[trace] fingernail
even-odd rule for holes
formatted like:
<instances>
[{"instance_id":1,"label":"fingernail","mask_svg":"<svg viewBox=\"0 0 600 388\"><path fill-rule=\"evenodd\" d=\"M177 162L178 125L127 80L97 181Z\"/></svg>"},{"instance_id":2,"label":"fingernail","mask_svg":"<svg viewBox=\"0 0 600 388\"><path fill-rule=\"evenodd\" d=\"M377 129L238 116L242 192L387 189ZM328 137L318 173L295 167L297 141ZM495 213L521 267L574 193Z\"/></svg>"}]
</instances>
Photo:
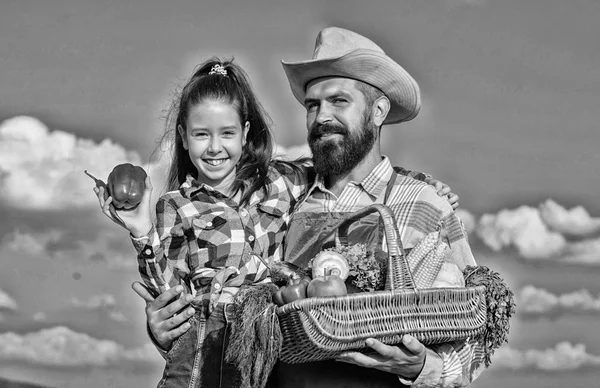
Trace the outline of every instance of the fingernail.
<instances>
[{"instance_id":1,"label":"fingernail","mask_svg":"<svg viewBox=\"0 0 600 388\"><path fill-rule=\"evenodd\" d=\"M175 291L178 292L182 292L183 290L183 286L179 285L178 284L175 288Z\"/></svg>"},{"instance_id":2,"label":"fingernail","mask_svg":"<svg viewBox=\"0 0 600 388\"><path fill-rule=\"evenodd\" d=\"M190 316L194 314L195 312L194 308L191 308L187 310L188 315L190 315Z\"/></svg>"}]
</instances>

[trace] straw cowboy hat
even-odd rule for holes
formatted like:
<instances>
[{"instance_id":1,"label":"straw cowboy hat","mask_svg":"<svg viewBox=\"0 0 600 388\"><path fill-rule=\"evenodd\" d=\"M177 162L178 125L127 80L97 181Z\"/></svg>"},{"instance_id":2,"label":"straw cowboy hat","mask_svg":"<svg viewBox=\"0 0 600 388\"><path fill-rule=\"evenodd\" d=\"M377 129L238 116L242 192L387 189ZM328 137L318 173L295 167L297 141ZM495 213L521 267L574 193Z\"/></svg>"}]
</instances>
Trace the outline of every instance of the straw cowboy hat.
<instances>
[{"instance_id":1,"label":"straw cowboy hat","mask_svg":"<svg viewBox=\"0 0 600 388\"><path fill-rule=\"evenodd\" d=\"M419 86L406 70L385 54L383 50L371 40L354 32L342 28L330 27L322 30L317 37L312 59L298 62L282 62L294 96L302 105L304 102L306 85L312 80L323 77L341 77L355 79L371 85L381 90L391 102L391 107L384 124L393 124L411 120L417 116L421 106Z\"/></svg>"}]
</instances>

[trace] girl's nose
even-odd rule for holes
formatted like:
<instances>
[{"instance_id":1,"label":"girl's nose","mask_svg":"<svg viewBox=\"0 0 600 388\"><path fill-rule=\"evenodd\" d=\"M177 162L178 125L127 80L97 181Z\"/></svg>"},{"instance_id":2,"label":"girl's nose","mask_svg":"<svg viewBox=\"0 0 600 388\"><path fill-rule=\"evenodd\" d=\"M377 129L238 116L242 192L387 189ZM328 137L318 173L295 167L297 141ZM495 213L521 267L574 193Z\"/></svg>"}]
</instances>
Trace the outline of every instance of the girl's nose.
<instances>
[{"instance_id":1,"label":"girl's nose","mask_svg":"<svg viewBox=\"0 0 600 388\"><path fill-rule=\"evenodd\" d=\"M221 151L221 142L219 138L217 137L213 137L210 142L209 144L208 151L212 153L217 153Z\"/></svg>"}]
</instances>

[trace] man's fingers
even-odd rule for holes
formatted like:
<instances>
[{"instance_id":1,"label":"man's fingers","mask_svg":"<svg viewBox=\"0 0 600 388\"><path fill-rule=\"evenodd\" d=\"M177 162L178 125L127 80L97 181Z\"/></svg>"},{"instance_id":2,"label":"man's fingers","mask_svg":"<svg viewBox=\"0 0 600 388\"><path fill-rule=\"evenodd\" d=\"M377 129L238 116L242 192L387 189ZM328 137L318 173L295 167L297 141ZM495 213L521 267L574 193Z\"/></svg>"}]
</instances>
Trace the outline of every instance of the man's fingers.
<instances>
[{"instance_id":1,"label":"man's fingers","mask_svg":"<svg viewBox=\"0 0 600 388\"><path fill-rule=\"evenodd\" d=\"M147 287L139 282L135 281L132 285L132 289L143 299L147 302L151 303L154 302L155 298Z\"/></svg>"},{"instance_id":2,"label":"man's fingers","mask_svg":"<svg viewBox=\"0 0 600 388\"><path fill-rule=\"evenodd\" d=\"M365 367L372 367L377 363L374 359L368 356L358 352L345 352L337 356L335 361L338 361L352 364Z\"/></svg>"},{"instance_id":3,"label":"man's fingers","mask_svg":"<svg viewBox=\"0 0 600 388\"><path fill-rule=\"evenodd\" d=\"M177 285L176 287L170 288L159 295L155 300L153 304L157 310L163 308L168 305L170 301L179 295L184 290L182 285Z\"/></svg>"},{"instance_id":4,"label":"man's fingers","mask_svg":"<svg viewBox=\"0 0 600 388\"><path fill-rule=\"evenodd\" d=\"M423 353L425 350L424 345L421 343L415 338L409 335L404 335L402 338L402 343L407 350L408 351L413 354L416 355Z\"/></svg>"},{"instance_id":5,"label":"man's fingers","mask_svg":"<svg viewBox=\"0 0 600 388\"><path fill-rule=\"evenodd\" d=\"M190 318L194 315L195 309L192 307L190 307L181 313L173 316L165 321L164 327L169 331L174 330L179 327L186 322Z\"/></svg>"},{"instance_id":6,"label":"man's fingers","mask_svg":"<svg viewBox=\"0 0 600 388\"><path fill-rule=\"evenodd\" d=\"M370 338L366 340L367 347L368 346L382 356L387 357L392 357L397 349L396 347L393 347L385 344L375 339L371 338Z\"/></svg>"},{"instance_id":7,"label":"man's fingers","mask_svg":"<svg viewBox=\"0 0 600 388\"><path fill-rule=\"evenodd\" d=\"M443 184L441 188L438 189L438 195L443 196L447 195L451 192L451 188L447 185L445 185Z\"/></svg>"},{"instance_id":8,"label":"man's fingers","mask_svg":"<svg viewBox=\"0 0 600 388\"><path fill-rule=\"evenodd\" d=\"M193 299L193 295L187 294L185 296L178 298L170 303L160 310L159 315L161 320L166 320L178 313L182 310L187 306L188 306Z\"/></svg>"}]
</instances>

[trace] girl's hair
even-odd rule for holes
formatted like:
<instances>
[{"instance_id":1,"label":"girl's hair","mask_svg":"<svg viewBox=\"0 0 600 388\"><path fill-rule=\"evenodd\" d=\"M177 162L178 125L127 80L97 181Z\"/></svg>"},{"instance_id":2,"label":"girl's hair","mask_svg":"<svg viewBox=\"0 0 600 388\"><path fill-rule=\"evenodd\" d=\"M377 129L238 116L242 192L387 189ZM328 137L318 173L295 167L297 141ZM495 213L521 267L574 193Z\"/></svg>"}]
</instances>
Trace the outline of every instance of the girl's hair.
<instances>
[{"instance_id":1,"label":"girl's hair","mask_svg":"<svg viewBox=\"0 0 600 388\"><path fill-rule=\"evenodd\" d=\"M174 131L173 157L169 170L167 186L169 190L177 190L189 174L196 176L197 170L183 146L182 135L177 129L180 125L185 131L190 108L206 100L215 100L231 104L237 111L243 128L245 121L249 122L249 128L246 139L246 143L236 169L236 175L232 189L232 193L242 192L240 204L247 204L252 193L261 189L267 190L267 173L273 150L273 141L270 129L271 120L256 97L246 72L231 60L223 61L215 57L199 65L189 80L175 98L167 114L166 125L167 134ZM215 66L223 66L216 71L212 71Z\"/></svg>"}]
</instances>

